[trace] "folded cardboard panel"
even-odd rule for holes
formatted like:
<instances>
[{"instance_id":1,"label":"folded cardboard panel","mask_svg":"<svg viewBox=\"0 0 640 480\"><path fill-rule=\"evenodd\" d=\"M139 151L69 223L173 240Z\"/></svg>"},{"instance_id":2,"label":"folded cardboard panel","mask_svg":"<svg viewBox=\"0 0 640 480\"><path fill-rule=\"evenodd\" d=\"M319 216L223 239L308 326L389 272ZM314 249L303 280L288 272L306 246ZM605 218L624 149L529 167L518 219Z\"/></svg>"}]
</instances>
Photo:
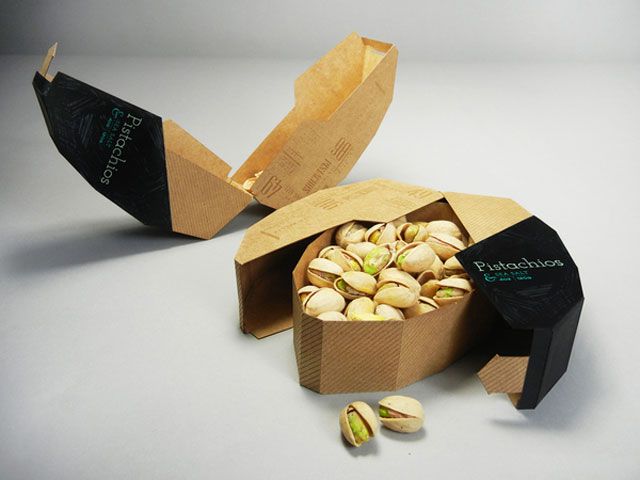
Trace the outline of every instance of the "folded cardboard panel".
<instances>
[{"instance_id":1,"label":"folded cardboard panel","mask_svg":"<svg viewBox=\"0 0 640 480\"><path fill-rule=\"evenodd\" d=\"M57 45L51 47L32 82L51 137L59 151L94 188L143 223L202 238L211 238L254 199L272 208L278 208L322 188L335 185L347 175L375 134L392 99L397 61L397 50L393 45L360 37L355 33L350 35L295 81L295 105L288 115L267 137L233 176L229 176L231 167L175 123L167 120L60 72L53 76L48 73Z\"/></svg>"},{"instance_id":2,"label":"folded cardboard panel","mask_svg":"<svg viewBox=\"0 0 640 480\"><path fill-rule=\"evenodd\" d=\"M490 335L494 341L502 331L498 355L481 370L480 377L489 392L506 392L518 408L534 408L566 369L583 299L576 267L556 233L511 199L443 192L386 180L372 180L321 191L282 208L248 229L236 256L241 329L261 338L294 325L294 343L301 384L322 393L393 390L441 370L461 356L475 343ZM476 244L457 255L478 286L468 298L430 313L403 321L371 322L341 322L321 321L305 314L286 277L293 271L293 289L303 284L306 266L322 247L331 243L332 228L349 221L387 222L404 215L413 220L449 219L457 223ZM543 253L552 256L557 268L538 268L534 273L532 264L520 265L496 257L506 253L523 257L537 255L536 262L545 262ZM475 261L496 268L502 261L511 276L484 276ZM272 287L287 282L277 293ZM536 302L541 302L542 308L531 307ZM269 293L264 285L272 286Z\"/></svg>"}]
</instances>

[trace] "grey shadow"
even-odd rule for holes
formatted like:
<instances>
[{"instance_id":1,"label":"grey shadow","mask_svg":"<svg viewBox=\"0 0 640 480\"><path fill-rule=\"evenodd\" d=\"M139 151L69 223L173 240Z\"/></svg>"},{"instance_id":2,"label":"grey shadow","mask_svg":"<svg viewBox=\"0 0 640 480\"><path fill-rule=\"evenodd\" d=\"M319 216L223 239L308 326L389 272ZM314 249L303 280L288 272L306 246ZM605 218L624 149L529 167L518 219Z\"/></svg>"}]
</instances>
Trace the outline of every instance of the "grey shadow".
<instances>
[{"instance_id":1,"label":"grey shadow","mask_svg":"<svg viewBox=\"0 0 640 480\"><path fill-rule=\"evenodd\" d=\"M412 433L402 433L391 430L381 426L378 434L395 441L399 441L409 443L421 441L427 437L427 431L423 428L416 432Z\"/></svg>"},{"instance_id":2,"label":"grey shadow","mask_svg":"<svg viewBox=\"0 0 640 480\"><path fill-rule=\"evenodd\" d=\"M220 230L216 236L221 236L231 234L246 229L273 212L272 208L263 205L255 201L253 201L239 214Z\"/></svg>"},{"instance_id":3,"label":"grey shadow","mask_svg":"<svg viewBox=\"0 0 640 480\"><path fill-rule=\"evenodd\" d=\"M352 457L357 457L375 455L379 455L379 448L378 443L374 437L368 442L363 444L359 447L355 447L347 442L345 438L340 434L341 440L347 451Z\"/></svg>"},{"instance_id":4,"label":"grey shadow","mask_svg":"<svg viewBox=\"0 0 640 480\"><path fill-rule=\"evenodd\" d=\"M11 271L19 275L28 275L88 264L147 252L161 250L196 242L200 240L153 227L149 227L127 219L121 221L101 222L96 224L54 229L50 227L39 231L30 232L28 237L20 239L15 248L7 253L4 260Z\"/></svg>"}]
</instances>

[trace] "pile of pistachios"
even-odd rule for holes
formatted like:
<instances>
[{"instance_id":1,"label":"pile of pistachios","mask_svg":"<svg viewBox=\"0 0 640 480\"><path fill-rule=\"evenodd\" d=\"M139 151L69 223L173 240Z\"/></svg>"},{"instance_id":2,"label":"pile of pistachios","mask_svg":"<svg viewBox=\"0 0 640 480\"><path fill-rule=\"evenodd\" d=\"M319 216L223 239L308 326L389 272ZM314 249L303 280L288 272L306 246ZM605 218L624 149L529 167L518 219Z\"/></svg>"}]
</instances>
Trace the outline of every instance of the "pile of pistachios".
<instances>
[{"instance_id":1,"label":"pile of pistachios","mask_svg":"<svg viewBox=\"0 0 640 480\"><path fill-rule=\"evenodd\" d=\"M445 305L459 300L473 289L469 277L455 255L469 245L461 230L455 223L445 220L407 222L406 218L402 217L392 222L369 225L354 221L341 225L335 232L334 243L322 249L317 257L309 262L306 273L309 284L299 289L298 293L305 313L323 320L402 320L435 310Z\"/></svg>"},{"instance_id":2,"label":"pile of pistachios","mask_svg":"<svg viewBox=\"0 0 640 480\"><path fill-rule=\"evenodd\" d=\"M424 409L419 401L410 397L395 395L384 398L378 402L378 417L367 403L360 401L351 402L340 412L339 421L342 434L349 444L358 447L372 439L377 434L379 421L385 427L391 430L402 433L413 433L418 431L422 428L424 421Z\"/></svg>"}]
</instances>

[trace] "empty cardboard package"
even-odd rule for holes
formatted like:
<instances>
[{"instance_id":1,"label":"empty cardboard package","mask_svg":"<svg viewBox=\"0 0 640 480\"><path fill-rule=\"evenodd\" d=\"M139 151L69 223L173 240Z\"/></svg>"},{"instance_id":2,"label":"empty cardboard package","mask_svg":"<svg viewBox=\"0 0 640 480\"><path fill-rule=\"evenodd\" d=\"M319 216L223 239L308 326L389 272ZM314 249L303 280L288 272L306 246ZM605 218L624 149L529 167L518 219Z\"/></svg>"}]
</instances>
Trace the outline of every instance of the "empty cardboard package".
<instances>
[{"instance_id":1,"label":"empty cardboard package","mask_svg":"<svg viewBox=\"0 0 640 480\"><path fill-rule=\"evenodd\" d=\"M91 186L144 224L156 226L199 238L211 238L254 199L272 208L279 208L318 190L335 185L347 175L375 134L392 99L398 51L393 45L361 37L354 33L345 39L295 81L295 106L257 148L233 176L229 177L231 167L176 124L60 72L53 76L47 73L58 44L49 49L42 66L33 79L33 84L49 133L60 152Z\"/></svg>"},{"instance_id":2,"label":"empty cardboard package","mask_svg":"<svg viewBox=\"0 0 640 480\"><path fill-rule=\"evenodd\" d=\"M248 229L235 259L242 330L260 338L294 326L294 345L300 384L321 393L333 393L395 390L444 369L479 342L490 342L496 354L478 373L487 391L507 393L517 408L535 408L566 370L584 298L577 268L556 232L511 199L456 193L447 193L386 180L372 180L354 184L322 190L278 210ZM334 227L353 220L368 222L388 222L404 215L410 220L446 219L455 222L476 243L456 255L475 284L475 290L461 300L429 313L399 321L323 321L305 314L295 292L306 283L305 274L308 263L324 247L331 244Z\"/></svg>"}]
</instances>

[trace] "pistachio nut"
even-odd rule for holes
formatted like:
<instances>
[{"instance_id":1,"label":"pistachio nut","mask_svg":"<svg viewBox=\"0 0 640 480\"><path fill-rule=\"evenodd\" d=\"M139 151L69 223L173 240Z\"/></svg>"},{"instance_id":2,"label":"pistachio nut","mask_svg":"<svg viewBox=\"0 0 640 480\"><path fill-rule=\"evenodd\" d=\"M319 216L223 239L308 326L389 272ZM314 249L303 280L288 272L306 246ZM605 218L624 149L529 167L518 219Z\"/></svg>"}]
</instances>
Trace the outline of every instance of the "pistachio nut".
<instances>
[{"instance_id":1,"label":"pistachio nut","mask_svg":"<svg viewBox=\"0 0 640 480\"><path fill-rule=\"evenodd\" d=\"M426 297L433 298L440 287L439 280L435 279L430 279L421 285L420 291L420 295Z\"/></svg>"},{"instance_id":2,"label":"pistachio nut","mask_svg":"<svg viewBox=\"0 0 640 480\"><path fill-rule=\"evenodd\" d=\"M330 260L322 258L314 258L309 263L307 270L307 277L310 283L319 287L332 287L334 282L344 271L338 264Z\"/></svg>"},{"instance_id":3,"label":"pistachio nut","mask_svg":"<svg viewBox=\"0 0 640 480\"><path fill-rule=\"evenodd\" d=\"M445 220L436 220L429 222L426 228L429 235L435 234L439 234L443 233L454 237L462 241L463 237L461 230L455 223Z\"/></svg>"},{"instance_id":4,"label":"pistachio nut","mask_svg":"<svg viewBox=\"0 0 640 480\"><path fill-rule=\"evenodd\" d=\"M252 188L256 181L260 176L263 172L264 171L258 171L252 176L246 179L243 183L242 188L247 191L251 193Z\"/></svg>"},{"instance_id":5,"label":"pistachio nut","mask_svg":"<svg viewBox=\"0 0 640 480\"><path fill-rule=\"evenodd\" d=\"M353 221L342 225L337 229L335 236L336 244L345 249L348 244L361 242L364 241L364 237L367 230L361 223Z\"/></svg>"},{"instance_id":6,"label":"pistachio nut","mask_svg":"<svg viewBox=\"0 0 640 480\"><path fill-rule=\"evenodd\" d=\"M309 294L314 292L318 290L320 288L319 287L312 285L306 285L298 290L298 295L302 304L305 300Z\"/></svg>"},{"instance_id":7,"label":"pistachio nut","mask_svg":"<svg viewBox=\"0 0 640 480\"><path fill-rule=\"evenodd\" d=\"M410 397L394 395L386 397L379 401L379 413L380 421L383 426L394 431L404 433L412 433L420 430L424 422L424 410L420 402Z\"/></svg>"},{"instance_id":8,"label":"pistachio nut","mask_svg":"<svg viewBox=\"0 0 640 480\"><path fill-rule=\"evenodd\" d=\"M410 243L417 241L424 241L428 236L427 230L424 225L416 223L405 223L397 227L396 233L398 239Z\"/></svg>"},{"instance_id":9,"label":"pistachio nut","mask_svg":"<svg viewBox=\"0 0 640 480\"><path fill-rule=\"evenodd\" d=\"M384 304L378 304L375 309L375 314L380 316L387 320L404 320L405 318L403 311L399 309L390 305Z\"/></svg>"},{"instance_id":10,"label":"pistachio nut","mask_svg":"<svg viewBox=\"0 0 640 480\"><path fill-rule=\"evenodd\" d=\"M348 299L353 299L364 296L373 296L376 290L376 280L373 276L363 272L349 271L343 273L340 277L335 280L333 285L335 290Z\"/></svg>"},{"instance_id":11,"label":"pistachio nut","mask_svg":"<svg viewBox=\"0 0 640 480\"><path fill-rule=\"evenodd\" d=\"M379 304L385 304L400 308L405 308L414 305L418 300L418 291L404 284L390 281L386 281L380 285L374 297L374 301Z\"/></svg>"},{"instance_id":12,"label":"pistachio nut","mask_svg":"<svg viewBox=\"0 0 640 480\"><path fill-rule=\"evenodd\" d=\"M439 288L434 297L434 300L441 306L458 301L467 293L472 291L472 286L468 279L462 278L448 278L439 281Z\"/></svg>"},{"instance_id":13,"label":"pistachio nut","mask_svg":"<svg viewBox=\"0 0 640 480\"><path fill-rule=\"evenodd\" d=\"M447 260L466 248L463 242L457 238L447 234L441 233L432 233L426 241L426 242L443 261Z\"/></svg>"},{"instance_id":14,"label":"pistachio nut","mask_svg":"<svg viewBox=\"0 0 640 480\"><path fill-rule=\"evenodd\" d=\"M346 250L351 253L353 253L362 259L364 259L371 250L376 247L376 244L369 242L357 242L359 243L354 243L347 245Z\"/></svg>"},{"instance_id":15,"label":"pistachio nut","mask_svg":"<svg viewBox=\"0 0 640 480\"><path fill-rule=\"evenodd\" d=\"M335 311L327 311L329 312L324 312L317 316L317 318L321 320L332 321L347 321L347 317L343 314L341 312Z\"/></svg>"},{"instance_id":16,"label":"pistachio nut","mask_svg":"<svg viewBox=\"0 0 640 480\"><path fill-rule=\"evenodd\" d=\"M365 234L365 240L379 245L387 243L393 243L396 239L396 230L395 226L391 223L381 223L374 225L367 230Z\"/></svg>"},{"instance_id":17,"label":"pistachio nut","mask_svg":"<svg viewBox=\"0 0 640 480\"><path fill-rule=\"evenodd\" d=\"M361 314L373 314L375 311L375 303L368 297L360 297L355 299L348 303L345 312L346 318L349 320L354 320L354 316Z\"/></svg>"},{"instance_id":18,"label":"pistachio nut","mask_svg":"<svg viewBox=\"0 0 640 480\"><path fill-rule=\"evenodd\" d=\"M353 316L352 320L357 321L382 321L386 320L384 317L374 313L358 313Z\"/></svg>"},{"instance_id":19,"label":"pistachio nut","mask_svg":"<svg viewBox=\"0 0 640 480\"><path fill-rule=\"evenodd\" d=\"M408 273L396 268L389 268L382 271L378 277L378 288L387 283L392 283L401 284L409 288L414 292L418 293L420 289L420 285L416 279Z\"/></svg>"},{"instance_id":20,"label":"pistachio nut","mask_svg":"<svg viewBox=\"0 0 640 480\"><path fill-rule=\"evenodd\" d=\"M363 261L363 271L369 274L376 276L393 262L394 258L394 252L390 244L378 245L366 255Z\"/></svg>"},{"instance_id":21,"label":"pistachio nut","mask_svg":"<svg viewBox=\"0 0 640 480\"><path fill-rule=\"evenodd\" d=\"M405 318L409 318L420 315L430 312L439 308L439 305L431 298L420 295L418 303L410 307L403 309L403 311Z\"/></svg>"},{"instance_id":22,"label":"pistachio nut","mask_svg":"<svg viewBox=\"0 0 640 480\"><path fill-rule=\"evenodd\" d=\"M349 404L340 412L339 421L342 434L348 443L356 447L360 446L374 437L378 429L378 421L374 412L369 405L361 401L356 401Z\"/></svg>"},{"instance_id":23,"label":"pistachio nut","mask_svg":"<svg viewBox=\"0 0 640 480\"><path fill-rule=\"evenodd\" d=\"M395 262L398 268L409 273L419 273L429 269L437 257L435 253L428 244L421 242L415 242L407 245L397 252Z\"/></svg>"},{"instance_id":24,"label":"pistachio nut","mask_svg":"<svg viewBox=\"0 0 640 480\"><path fill-rule=\"evenodd\" d=\"M318 256L320 258L324 258L332 261L340 266L345 271L362 271L362 261L360 257L355 254L335 245L325 247L321 250Z\"/></svg>"},{"instance_id":25,"label":"pistachio nut","mask_svg":"<svg viewBox=\"0 0 640 480\"><path fill-rule=\"evenodd\" d=\"M455 275L458 276L467 276L466 271L457 258L457 257L453 256L448 259L444 264L444 274L448 277Z\"/></svg>"},{"instance_id":26,"label":"pistachio nut","mask_svg":"<svg viewBox=\"0 0 640 480\"><path fill-rule=\"evenodd\" d=\"M321 314L327 312L340 312L344 310L346 302L340 294L331 288L320 288L317 290L308 294L303 303L303 309L305 313L311 316L316 317Z\"/></svg>"}]
</instances>

